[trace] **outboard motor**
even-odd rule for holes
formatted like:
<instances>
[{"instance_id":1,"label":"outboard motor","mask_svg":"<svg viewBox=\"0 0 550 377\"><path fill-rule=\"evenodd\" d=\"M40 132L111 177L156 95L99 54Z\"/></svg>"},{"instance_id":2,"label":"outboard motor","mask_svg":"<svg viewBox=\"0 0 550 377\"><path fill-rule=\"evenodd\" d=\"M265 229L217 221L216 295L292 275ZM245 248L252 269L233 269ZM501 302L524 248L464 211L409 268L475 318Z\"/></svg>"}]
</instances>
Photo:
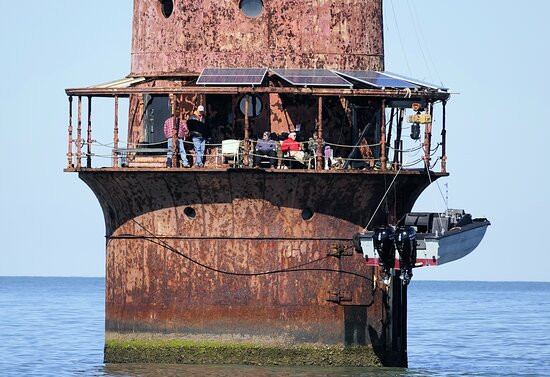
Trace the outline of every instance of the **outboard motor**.
<instances>
[{"instance_id":1,"label":"outboard motor","mask_svg":"<svg viewBox=\"0 0 550 377\"><path fill-rule=\"evenodd\" d=\"M384 282L387 283L391 275L390 269L394 268L395 260L395 232L393 227L379 227L374 230L374 246L380 258L379 265L383 268L384 276Z\"/></svg>"},{"instance_id":2,"label":"outboard motor","mask_svg":"<svg viewBox=\"0 0 550 377\"><path fill-rule=\"evenodd\" d=\"M420 124L418 123L413 123L411 126L411 133L410 135L411 139L415 140L419 140L420 138Z\"/></svg>"},{"instance_id":3,"label":"outboard motor","mask_svg":"<svg viewBox=\"0 0 550 377\"><path fill-rule=\"evenodd\" d=\"M407 226L407 227L399 229L395 237L395 243L399 253L400 257L401 278L404 285L408 285L413 276L412 269L416 265L417 251L416 231L413 227Z\"/></svg>"}]
</instances>

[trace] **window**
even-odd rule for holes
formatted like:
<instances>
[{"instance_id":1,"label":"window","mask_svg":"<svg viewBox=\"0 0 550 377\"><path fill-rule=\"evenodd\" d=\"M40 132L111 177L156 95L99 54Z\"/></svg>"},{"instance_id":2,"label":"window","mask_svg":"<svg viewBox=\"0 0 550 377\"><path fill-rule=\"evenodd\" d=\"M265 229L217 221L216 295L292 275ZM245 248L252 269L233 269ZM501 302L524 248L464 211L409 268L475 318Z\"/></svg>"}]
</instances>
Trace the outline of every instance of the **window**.
<instances>
[{"instance_id":1,"label":"window","mask_svg":"<svg viewBox=\"0 0 550 377\"><path fill-rule=\"evenodd\" d=\"M164 17L167 18L172 14L174 3L173 5L173 0L159 0L160 2L161 11Z\"/></svg>"},{"instance_id":2,"label":"window","mask_svg":"<svg viewBox=\"0 0 550 377\"><path fill-rule=\"evenodd\" d=\"M249 105L248 106L248 116L251 117L255 117L259 115L261 113L262 109L262 104L261 99L254 95L249 95L248 98ZM239 107L242 114L244 115L245 113L245 100L246 96L243 96L239 103Z\"/></svg>"},{"instance_id":3,"label":"window","mask_svg":"<svg viewBox=\"0 0 550 377\"><path fill-rule=\"evenodd\" d=\"M185 207L184 212L185 215L190 219L195 219L196 217L196 213L195 208L187 206L189 207Z\"/></svg>"},{"instance_id":4,"label":"window","mask_svg":"<svg viewBox=\"0 0 550 377\"><path fill-rule=\"evenodd\" d=\"M314 213L311 209L307 208L306 208L302 210L302 216L303 220L309 220L313 217Z\"/></svg>"},{"instance_id":5,"label":"window","mask_svg":"<svg viewBox=\"0 0 550 377\"><path fill-rule=\"evenodd\" d=\"M246 16L251 18L255 18L261 15L263 8L263 4L262 0L241 0L239 4L239 7L242 13Z\"/></svg>"}]
</instances>

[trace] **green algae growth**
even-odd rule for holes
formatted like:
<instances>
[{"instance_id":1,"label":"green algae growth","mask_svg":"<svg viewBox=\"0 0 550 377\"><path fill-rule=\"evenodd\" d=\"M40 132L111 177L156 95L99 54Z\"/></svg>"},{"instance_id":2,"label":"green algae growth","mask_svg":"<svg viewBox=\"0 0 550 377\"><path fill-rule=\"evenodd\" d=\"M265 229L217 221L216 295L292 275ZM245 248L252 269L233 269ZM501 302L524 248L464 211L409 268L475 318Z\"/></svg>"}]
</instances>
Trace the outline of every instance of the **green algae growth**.
<instances>
[{"instance_id":1,"label":"green algae growth","mask_svg":"<svg viewBox=\"0 0 550 377\"><path fill-rule=\"evenodd\" d=\"M274 345L264 345L245 343L207 342L176 340L106 340L104 352L105 362L110 363L171 363L194 364L230 364L253 365L307 365L330 366L381 366L380 360L375 354L370 346L356 346L348 347L332 345L294 345L290 346Z\"/></svg>"}]
</instances>

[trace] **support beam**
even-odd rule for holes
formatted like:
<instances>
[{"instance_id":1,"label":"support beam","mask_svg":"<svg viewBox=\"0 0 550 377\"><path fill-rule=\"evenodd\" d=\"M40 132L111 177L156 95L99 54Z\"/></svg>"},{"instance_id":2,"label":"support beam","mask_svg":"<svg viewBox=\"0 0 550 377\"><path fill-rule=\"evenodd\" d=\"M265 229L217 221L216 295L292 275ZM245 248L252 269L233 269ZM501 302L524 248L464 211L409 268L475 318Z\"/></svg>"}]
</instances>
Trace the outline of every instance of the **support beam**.
<instances>
[{"instance_id":1,"label":"support beam","mask_svg":"<svg viewBox=\"0 0 550 377\"><path fill-rule=\"evenodd\" d=\"M81 168L82 146L82 97L78 96L77 124L77 144L76 148L77 152L77 161L76 168L79 169Z\"/></svg>"},{"instance_id":2,"label":"support beam","mask_svg":"<svg viewBox=\"0 0 550 377\"><path fill-rule=\"evenodd\" d=\"M402 163L402 142L401 138L402 132L402 127L404 116L404 109L400 108L397 122L397 126L396 137L394 143L394 150L393 165L395 171Z\"/></svg>"},{"instance_id":3,"label":"support beam","mask_svg":"<svg viewBox=\"0 0 550 377\"><path fill-rule=\"evenodd\" d=\"M393 122L395 113L395 109L391 107L391 111L389 125L389 129L387 134L386 145L386 150L385 154L388 160L389 160L389 149L391 145L392 133Z\"/></svg>"},{"instance_id":4,"label":"support beam","mask_svg":"<svg viewBox=\"0 0 550 377\"><path fill-rule=\"evenodd\" d=\"M423 157L426 169L427 170L431 169L430 168L431 138L432 127L432 123L430 122L431 123L426 123L425 127L424 148L424 157ZM432 103L428 103L428 107L426 111L428 113L433 117L433 105Z\"/></svg>"},{"instance_id":5,"label":"support beam","mask_svg":"<svg viewBox=\"0 0 550 377\"><path fill-rule=\"evenodd\" d=\"M119 100L118 96L115 96L114 113L114 125L113 146L113 167L118 167L118 155L117 155L119 139L118 117L118 110Z\"/></svg>"},{"instance_id":6,"label":"support beam","mask_svg":"<svg viewBox=\"0 0 550 377\"><path fill-rule=\"evenodd\" d=\"M91 159L92 155L92 151L91 147L92 143L92 123L91 119L92 107L92 97L88 95L87 108L87 150L86 154L87 156L86 163L86 167L91 169L92 165Z\"/></svg>"},{"instance_id":7,"label":"support beam","mask_svg":"<svg viewBox=\"0 0 550 377\"><path fill-rule=\"evenodd\" d=\"M382 103L380 111L380 158L381 170L384 171L386 170L386 140L385 117L385 100L382 100Z\"/></svg>"},{"instance_id":8,"label":"support beam","mask_svg":"<svg viewBox=\"0 0 550 377\"><path fill-rule=\"evenodd\" d=\"M388 366L407 366L407 285L402 284L402 281L399 276L400 274L399 270L392 269L392 275L389 286L387 288L387 293L386 297L388 310L387 309L386 328L386 343L385 341L387 355L389 359Z\"/></svg>"},{"instance_id":9,"label":"support beam","mask_svg":"<svg viewBox=\"0 0 550 377\"><path fill-rule=\"evenodd\" d=\"M318 107L317 130L317 140L316 163L316 170L323 170L323 158L322 154L323 148L323 120L322 116L323 98L322 96L318 96Z\"/></svg>"},{"instance_id":10,"label":"support beam","mask_svg":"<svg viewBox=\"0 0 550 377\"><path fill-rule=\"evenodd\" d=\"M171 94L169 96L171 106L172 126L172 133L171 137L172 141L172 155L171 166L172 168L177 167L177 157L178 135L178 119L176 116L176 107L177 107L175 95Z\"/></svg>"},{"instance_id":11,"label":"support beam","mask_svg":"<svg viewBox=\"0 0 550 377\"><path fill-rule=\"evenodd\" d=\"M135 130L133 133L134 137L132 139L131 147L136 148L139 143L145 142L145 136L144 132L145 130L144 126L145 112L145 108L144 97L142 94L138 99L138 111L139 119L137 127L137 138Z\"/></svg>"},{"instance_id":12,"label":"support beam","mask_svg":"<svg viewBox=\"0 0 550 377\"><path fill-rule=\"evenodd\" d=\"M446 152L446 101L443 101L442 105L443 107L443 112L442 114L443 120L441 136L442 138L442 146L441 165L441 172L443 173L447 173L446 166L447 157Z\"/></svg>"},{"instance_id":13,"label":"support beam","mask_svg":"<svg viewBox=\"0 0 550 377\"><path fill-rule=\"evenodd\" d=\"M72 152L73 124L73 115L72 104L73 98L74 97L70 96L68 97L69 103L69 114L68 135L68 142L67 163L67 167L68 169L72 168L73 164L72 159Z\"/></svg>"},{"instance_id":14,"label":"support beam","mask_svg":"<svg viewBox=\"0 0 550 377\"><path fill-rule=\"evenodd\" d=\"M245 97L244 114L244 154L243 163L245 167L250 165L249 164L249 110L249 98L248 93Z\"/></svg>"},{"instance_id":15,"label":"support beam","mask_svg":"<svg viewBox=\"0 0 550 377\"><path fill-rule=\"evenodd\" d=\"M90 95L98 97L114 97L115 94L121 97L127 97L133 94L160 94L167 95L168 93L179 94L220 94L237 95L268 93L290 94L318 96L354 97L354 96L401 99L411 94L405 90L363 89L323 88L307 87L309 88L292 87L220 87L182 86L177 88L169 87L141 87L119 88L70 88L65 90L67 95ZM432 92L424 91L413 94L412 99L419 100L424 99L432 101L445 100L450 97L450 93L444 92Z\"/></svg>"}]
</instances>

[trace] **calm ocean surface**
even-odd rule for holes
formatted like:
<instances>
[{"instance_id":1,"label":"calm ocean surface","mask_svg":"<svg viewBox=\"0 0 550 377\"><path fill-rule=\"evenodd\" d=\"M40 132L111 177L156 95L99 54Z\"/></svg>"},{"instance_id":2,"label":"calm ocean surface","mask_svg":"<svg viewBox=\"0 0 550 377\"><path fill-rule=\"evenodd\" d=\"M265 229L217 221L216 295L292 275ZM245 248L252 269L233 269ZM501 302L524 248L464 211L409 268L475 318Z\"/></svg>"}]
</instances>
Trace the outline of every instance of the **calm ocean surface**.
<instances>
[{"instance_id":1,"label":"calm ocean surface","mask_svg":"<svg viewBox=\"0 0 550 377\"><path fill-rule=\"evenodd\" d=\"M267 367L233 366L145 365L112 365L103 363L104 283L103 278L50 278L0 277L0 376L198 376L202 377L271 376L305 377L322 376L550 376L550 283L450 282L413 281L409 290L409 369Z\"/></svg>"}]
</instances>

